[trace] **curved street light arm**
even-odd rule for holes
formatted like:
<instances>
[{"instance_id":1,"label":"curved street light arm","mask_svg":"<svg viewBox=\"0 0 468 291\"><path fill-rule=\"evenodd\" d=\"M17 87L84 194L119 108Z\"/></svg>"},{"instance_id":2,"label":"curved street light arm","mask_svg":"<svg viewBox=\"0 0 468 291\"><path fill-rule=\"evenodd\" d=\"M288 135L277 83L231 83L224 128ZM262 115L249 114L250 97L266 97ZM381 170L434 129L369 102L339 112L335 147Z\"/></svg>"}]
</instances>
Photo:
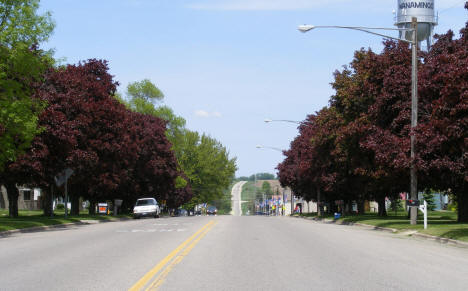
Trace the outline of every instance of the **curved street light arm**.
<instances>
[{"instance_id":1,"label":"curved street light arm","mask_svg":"<svg viewBox=\"0 0 468 291\"><path fill-rule=\"evenodd\" d=\"M307 120L302 121L286 120L279 120L265 119L264 121L265 123L276 122L285 122L292 123L300 125L306 125L311 124L313 123Z\"/></svg>"},{"instance_id":2,"label":"curved street light arm","mask_svg":"<svg viewBox=\"0 0 468 291\"><path fill-rule=\"evenodd\" d=\"M411 28L397 28L379 27L373 27L355 26L314 26L314 28L339 28L356 29L375 30L381 30L400 31L413 31L413 29Z\"/></svg>"},{"instance_id":3,"label":"curved street light arm","mask_svg":"<svg viewBox=\"0 0 468 291\"><path fill-rule=\"evenodd\" d=\"M303 122L291 120L278 120L266 119L263 121L267 123L272 122L286 122L298 124L300 124Z\"/></svg>"},{"instance_id":4,"label":"curved street light arm","mask_svg":"<svg viewBox=\"0 0 468 291\"><path fill-rule=\"evenodd\" d=\"M261 145L257 145L256 148L260 149L264 148L271 149L276 151L283 152L283 150L279 148L267 146Z\"/></svg>"},{"instance_id":5,"label":"curved street light arm","mask_svg":"<svg viewBox=\"0 0 468 291\"><path fill-rule=\"evenodd\" d=\"M415 42L413 41L409 41L405 39L398 38L386 35L378 33L362 28L347 28L350 29L360 31L375 35L379 36L396 40L401 41L412 44ZM404 29L407 31L411 31L411 29ZM347 27L342 27L345 28Z\"/></svg>"},{"instance_id":6,"label":"curved street light arm","mask_svg":"<svg viewBox=\"0 0 468 291\"><path fill-rule=\"evenodd\" d=\"M414 29L412 28L393 28L371 27L365 27L343 26L321 26L305 25L301 25L298 29L302 32L306 32L316 28L337 28L355 30L360 31L379 36L404 42L412 44L416 43L413 41L409 41L405 39L398 38L382 34L372 31L370 30L379 30L400 31L414 31Z\"/></svg>"}]
</instances>

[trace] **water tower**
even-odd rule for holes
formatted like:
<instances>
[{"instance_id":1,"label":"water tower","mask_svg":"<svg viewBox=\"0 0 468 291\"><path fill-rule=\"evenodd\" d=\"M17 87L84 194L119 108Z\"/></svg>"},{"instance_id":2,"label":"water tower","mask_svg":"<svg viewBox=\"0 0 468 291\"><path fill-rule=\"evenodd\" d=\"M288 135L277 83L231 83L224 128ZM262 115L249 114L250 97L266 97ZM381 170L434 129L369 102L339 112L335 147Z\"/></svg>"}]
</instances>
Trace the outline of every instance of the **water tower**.
<instances>
[{"instance_id":1,"label":"water tower","mask_svg":"<svg viewBox=\"0 0 468 291\"><path fill-rule=\"evenodd\" d=\"M412 17L417 17L418 27L417 38L419 42L426 40L427 44L427 50L430 47L432 39L433 29L437 24L437 16L435 15L434 4L434 0L398 0L398 7L397 14L395 18L395 25L399 28L411 28ZM412 40L412 32L400 32L400 38L404 38L408 40Z\"/></svg>"}]
</instances>

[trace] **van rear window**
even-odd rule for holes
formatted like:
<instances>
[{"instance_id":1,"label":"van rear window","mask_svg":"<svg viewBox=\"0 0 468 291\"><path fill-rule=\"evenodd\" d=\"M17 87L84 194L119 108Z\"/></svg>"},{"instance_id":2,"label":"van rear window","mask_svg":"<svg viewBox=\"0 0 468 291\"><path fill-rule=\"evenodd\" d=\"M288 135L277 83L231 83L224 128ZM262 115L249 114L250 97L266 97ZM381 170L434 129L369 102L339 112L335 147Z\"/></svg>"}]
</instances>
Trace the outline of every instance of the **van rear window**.
<instances>
[{"instance_id":1,"label":"van rear window","mask_svg":"<svg viewBox=\"0 0 468 291\"><path fill-rule=\"evenodd\" d=\"M152 205L155 205L156 204L154 200L150 199L146 199L142 200L137 200L136 206Z\"/></svg>"}]
</instances>

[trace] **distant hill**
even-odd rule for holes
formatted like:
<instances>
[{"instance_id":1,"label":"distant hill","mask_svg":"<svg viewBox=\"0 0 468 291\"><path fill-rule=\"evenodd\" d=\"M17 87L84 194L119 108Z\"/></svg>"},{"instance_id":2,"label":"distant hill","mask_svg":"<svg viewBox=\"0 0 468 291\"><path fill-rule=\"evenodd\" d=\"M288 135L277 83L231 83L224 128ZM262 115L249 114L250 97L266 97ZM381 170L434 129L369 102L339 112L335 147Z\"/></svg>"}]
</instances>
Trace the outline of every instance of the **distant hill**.
<instances>
[{"instance_id":1,"label":"distant hill","mask_svg":"<svg viewBox=\"0 0 468 291\"><path fill-rule=\"evenodd\" d=\"M242 176L238 178L237 179L237 180L241 181L245 181L264 180L272 180L276 179L275 175L268 173L257 173L255 176L255 174L248 177L246 176Z\"/></svg>"}]
</instances>

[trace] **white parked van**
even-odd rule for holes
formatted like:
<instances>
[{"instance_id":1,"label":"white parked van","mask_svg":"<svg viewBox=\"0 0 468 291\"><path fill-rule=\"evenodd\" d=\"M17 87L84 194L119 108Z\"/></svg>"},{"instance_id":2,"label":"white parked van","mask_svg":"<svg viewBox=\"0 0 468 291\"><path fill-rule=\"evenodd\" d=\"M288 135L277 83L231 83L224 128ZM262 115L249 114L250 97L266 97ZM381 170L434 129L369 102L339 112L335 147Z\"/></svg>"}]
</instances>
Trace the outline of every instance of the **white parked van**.
<instances>
[{"instance_id":1,"label":"white parked van","mask_svg":"<svg viewBox=\"0 0 468 291\"><path fill-rule=\"evenodd\" d=\"M155 218L159 217L160 215L160 208L155 198L142 198L138 199L133 209L133 216L135 219L139 219L140 217L147 216L151 216Z\"/></svg>"}]
</instances>

